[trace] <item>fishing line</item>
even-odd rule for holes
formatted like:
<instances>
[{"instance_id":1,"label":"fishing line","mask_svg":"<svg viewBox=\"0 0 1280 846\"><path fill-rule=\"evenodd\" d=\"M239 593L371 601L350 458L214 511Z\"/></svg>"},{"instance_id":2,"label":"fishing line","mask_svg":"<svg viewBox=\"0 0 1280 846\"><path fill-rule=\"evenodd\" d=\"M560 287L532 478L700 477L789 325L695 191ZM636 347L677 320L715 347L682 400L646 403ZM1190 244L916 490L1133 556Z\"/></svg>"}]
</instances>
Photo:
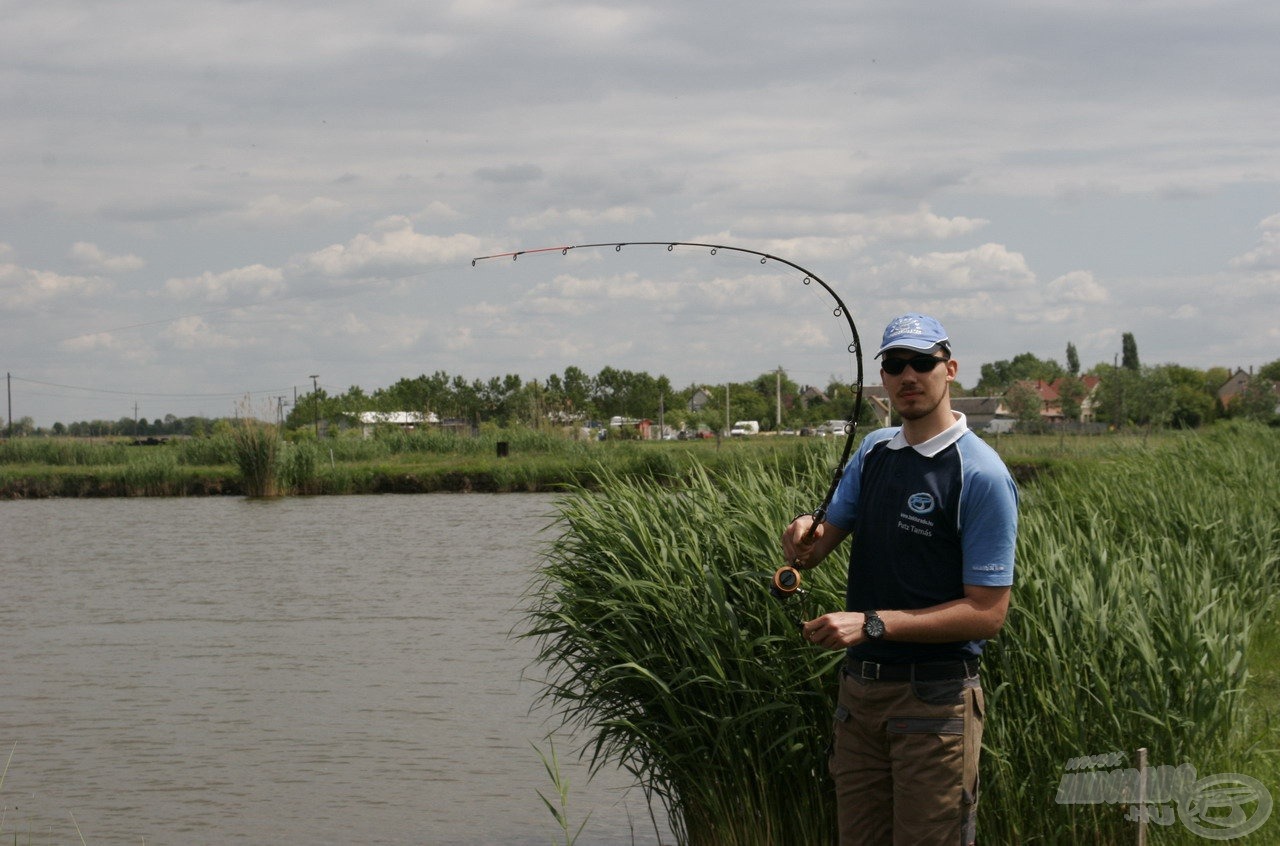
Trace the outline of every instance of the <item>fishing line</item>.
<instances>
[{"instance_id":1,"label":"fishing line","mask_svg":"<svg viewBox=\"0 0 1280 846\"><path fill-rule=\"evenodd\" d=\"M624 247L665 247L668 253L674 253L677 247L705 249L713 256L722 251L755 256L762 265L773 262L786 266L801 274L806 287L816 282L834 302L833 316L844 319L852 337L847 349L855 361L855 379L852 385L854 399L851 412L844 426L845 442L840 458L832 473L829 485L821 502L811 513L813 521L804 538L805 543L812 540L817 528L824 520L854 446L857 427L863 408L863 358L859 334L851 312L836 291L816 274L796 263L778 256L752 249L728 245L675 241L638 241L634 242L609 242L543 247L481 256L471 259L472 268L482 261L506 258L516 261L522 256L559 252L564 257L574 250L585 250L612 247L616 253L621 253ZM771 590L780 600L801 595L799 570L789 563L775 572Z\"/></svg>"}]
</instances>

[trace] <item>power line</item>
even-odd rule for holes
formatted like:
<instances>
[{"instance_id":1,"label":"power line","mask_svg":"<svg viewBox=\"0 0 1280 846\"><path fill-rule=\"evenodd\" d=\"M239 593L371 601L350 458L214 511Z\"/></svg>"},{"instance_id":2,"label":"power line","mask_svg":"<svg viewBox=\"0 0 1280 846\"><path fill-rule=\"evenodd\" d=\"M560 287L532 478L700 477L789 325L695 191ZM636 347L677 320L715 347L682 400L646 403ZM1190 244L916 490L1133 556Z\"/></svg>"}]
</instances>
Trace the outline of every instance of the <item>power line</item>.
<instances>
[{"instance_id":1,"label":"power line","mask_svg":"<svg viewBox=\"0 0 1280 846\"><path fill-rule=\"evenodd\" d=\"M69 385L21 377L16 375L9 375L13 381L68 390L82 391L87 393L122 396L181 399L222 399L258 395L266 395L277 394L284 389L278 388L258 390L212 393L169 393L117 390Z\"/></svg>"}]
</instances>

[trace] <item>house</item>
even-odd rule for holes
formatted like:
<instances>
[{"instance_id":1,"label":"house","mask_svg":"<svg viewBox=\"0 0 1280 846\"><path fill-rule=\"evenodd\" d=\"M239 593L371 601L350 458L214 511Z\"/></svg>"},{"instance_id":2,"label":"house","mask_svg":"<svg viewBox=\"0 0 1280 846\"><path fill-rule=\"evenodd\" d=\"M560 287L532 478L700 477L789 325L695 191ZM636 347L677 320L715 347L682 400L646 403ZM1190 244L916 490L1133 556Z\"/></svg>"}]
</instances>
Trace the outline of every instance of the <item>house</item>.
<instances>
[{"instance_id":1,"label":"house","mask_svg":"<svg viewBox=\"0 0 1280 846\"><path fill-rule=\"evenodd\" d=\"M1217 397L1221 406L1225 409L1234 401L1238 399L1246 390L1250 381L1255 377L1251 367L1248 372L1238 367L1230 378L1217 390ZM1280 384L1272 383L1272 390L1276 393L1277 402L1275 413L1280 415Z\"/></svg>"},{"instance_id":2,"label":"house","mask_svg":"<svg viewBox=\"0 0 1280 846\"><path fill-rule=\"evenodd\" d=\"M1061 377L1049 382L1042 380L1021 380L1014 385L1030 388L1039 396L1042 406L1040 414L1043 420L1048 423L1058 423L1067 422L1063 410L1061 391L1064 381L1074 377ZM1097 391L1101 381L1099 377L1091 375L1077 377L1085 389L1080 401L1080 422L1091 422L1095 419L1097 404Z\"/></svg>"},{"instance_id":3,"label":"house","mask_svg":"<svg viewBox=\"0 0 1280 846\"><path fill-rule=\"evenodd\" d=\"M974 397L959 397L953 396L950 402L952 410L962 413L966 416L968 427L975 432L994 431L1008 431L1011 427L1011 419L1003 405L1002 398L996 396Z\"/></svg>"},{"instance_id":4,"label":"house","mask_svg":"<svg viewBox=\"0 0 1280 846\"><path fill-rule=\"evenodd\" d=\"M621 416L615 416L610 419L609 428L619 430L620 437L624 431L629 432L634 431L639 439L645 440L659 438L663 433L658 431L656 424L649 419L625 418Z\"/></svg>"},{"instance_id":5,"label":"house","mask_svg":"<svg viewBox=\"0 0 1280 846\"><path fill-rule=\"evenodd\" d=\"M1238 367L1230 378L1217 390L1217 397L1220 403L1225 409L1231 401L1243 393L1253 374Z\"/></svg>"},{"instance_id":6,"label":"house","mask_svg":"<svg viewBox=\"0 0 1280 846\"><path fill-rule=\"evenodd\" d=\"M869 404L875 413L880 426L885 427L891 425L892 413L892 408L887 390L882 384L875 386L864 386L863 393L864 402Z\"/></svg>"},{"instance_id":7,"label":"house","mask_svg":"<svg viewBox=\"0 0 1280 846\"><path fill-rule=\"evenodd\" d=\"M423 425L435 425L440 423L438 416L433 412L415 412L411 411L385 412L366 411L358 415L364 438L370 438L377 427L390 426L395 426L404 431L412 431Z\"/></svg>"},{"instance_id":8,"label":"house","mask_svg":"<svg viewBox=\"0 0 1280 846\"><path fill-rule=\"evenodd\" d=\"M807 408L811 402L824 403L829 402L829 397L821 390L813 386L806 386L795 398L802 408Z\"/></svg>"},{"instance_id":9,"label":"house","mask_svg":"<svg viewBox=\"0 0 1280 846\"><path fill-rule=\"evenodd\" d=\"M712 401L714 397L710 388L701 387L694 391L688 402L687 407L690 412L699 412Z\"/></svg>"}]
</instances>

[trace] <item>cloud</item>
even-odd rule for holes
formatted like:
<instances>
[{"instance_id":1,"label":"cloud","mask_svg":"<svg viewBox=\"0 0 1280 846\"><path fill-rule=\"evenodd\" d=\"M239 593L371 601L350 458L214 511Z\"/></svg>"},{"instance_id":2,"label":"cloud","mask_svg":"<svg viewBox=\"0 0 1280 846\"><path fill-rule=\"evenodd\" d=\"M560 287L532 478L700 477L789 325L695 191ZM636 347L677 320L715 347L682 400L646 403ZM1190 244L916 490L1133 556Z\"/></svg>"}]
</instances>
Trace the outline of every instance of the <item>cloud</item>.
<instances>
[{"instance_id":1,"label":"cloud","mask_svg":"<svg viewBox=\"0 0 1280 846\"><path fill-rule=\"evenodd\" d=\"M755 216L745 219L740 231L748 233L759 232L796 231L806 234L788 238L773 237L758 246L762 250L782 257L803 256L807 262L819 259L833 260L857 255L876 245L917 241L942 241L973 234L990 224L986 219L961 216L946 217L936 214L925 204L910 212L843 213L784 215L766 217ZM715 243L735 243L734 237L727 233L707 237Z\"/></svg>"},{"instance_id":2,"label":"cloud","mask_svg":"<svg viewBox=\"0 0 1280 846\"><path fill-rule=\"evenodd\" d=\"M464 261L482 252L482 241L475 236L463 234L447 236L428 235L416 232L410 219L403 216L392 216L379 225L382 231L371 234L361 233L344 244L335 244L297 258L292 264L302 273L314 272L333 277L343 277L370 271L422 267Z\"/></svg>"},{"instance_id":3,"label":"cloud","mask_svg":"<svg viewBox=\"0 0 1280 846\"><path fill-rule=\"evenodd\" d=\"M1258 226L1260 233L1259 244L1252 250L1229 261L1232 268L1247 271L1267 271L1280 270L1280 213L1265 218Z\"/></svg>"},{"instance_id":4,"label":"cloud","mask_svg":"<svg viewBox=\"0 0 1280 846\"><path fill-rule=\"evenodd\" d=\"M10 309L20 310L38 306L43 306L95 296L111 289L111 285L103 279L27 268L11 263L0 263L0 306Z\"/></svg>"},{"instance_id":5,"label":"cloud","mask_svg":"<svg viewBox=\"0 0 1280 846\"><path fill-rule=\"evenodd\" d=\"M906 293L934 295L941 293L979 295L998 291L1006 292L1029 288L1035 282L1035 276L1029 268L1023 255L1000 244L987 243L969 250L950 252L932 252L921 255L903 255L876 270L883 281L891 280Z\"/></svg>"},{"instance_id":6,"label":"cloud","mask_svg":"<svg viewBox=\"0 0 1280 846\"><path fill-rule=\"evenodd\" d=\"M1093 274L1087 271L1074 271L1057 278L1048 284L1048 297L1051 302L1098 304L1109 302L1110 297L1106 289L1095 280Z\"/></svg>"},{"instance_id":7,"label":"cloud","mask_svg":"<svg viewBox=\"0 0 1280 846\"><path fill-rule=\"evenodd\" d=\"M195 277L173 278L166 281L165 288L174 297L199 299L212 303L225 303L234 296L260 300L270 299L281 295L287 290L283 270L258 264L217 273L207 271Z\"/></svg>"},{"instance_id":8,"label":"cloud","mask_svg":"<svg viewBox=\"0 0 1280 846\"><path fill-rule=\"evenodd\" d=\"M76 242L72 247L70 252L71 258L81 266L93 272L106 273L116 273L133 271L140 269L146 265L145 260L133 254L115 256L107 254L94 244L86 242Z\"/></svg>"},{"instance_id":9,"label":"cloud","mask_svg":"<svg viewBox=\"0 0 1280 846\"><path fill-rule=\"evenodd\" d=\"M188 351L205 351L239 349L246 345L246 338L236 337L215 331L200 316L189 316L178 319L161 331L160 337L177 350Z\"/></svg>"},{"instance_id":10,"label":"cloud","mask_svg":"<svg viewBox=\"0 0 1280 846\"><path fill-rule=\"evenodd\" d=\"M728 16L712 3L603 4L592 0L456 0L428 5L376 0L354 7L266 0L165 5L58 0L16 5L0 30L10 90L0 144L0 224L11 249L0 246L0 354L32 376L54 366L108 386L144 350L166 366L153 381L240 380L241 363L208 353L251 322L275 321L271 331L245 331L265 354L253 372L273 382L322 369L370 389L433 368L476 375L607 364L702 381L738 378L844 346L827 297L778 263L647 250L579 251L470 270L470 257L553 241L678 240L743 245L810 267L844 297L863 329L910 309L934 310L960 335L968 363L1005 359L1027 348L1059 356L1068 337L1109 363L1120 332L1138 331L1146 358L1202 365L1270 362L1275 291L1280 288L1280 159L1275 151L1280 21L1267 3L1242 3L1209 21L1204 2L982 4L982 11L942 5L926 20L904 5L739 3ZM73 348L39 341L124 326ZM63 420L101 413L66 403ZM1191 319L1208 340L1187 338Z\"/></svg>"}]
</instances>

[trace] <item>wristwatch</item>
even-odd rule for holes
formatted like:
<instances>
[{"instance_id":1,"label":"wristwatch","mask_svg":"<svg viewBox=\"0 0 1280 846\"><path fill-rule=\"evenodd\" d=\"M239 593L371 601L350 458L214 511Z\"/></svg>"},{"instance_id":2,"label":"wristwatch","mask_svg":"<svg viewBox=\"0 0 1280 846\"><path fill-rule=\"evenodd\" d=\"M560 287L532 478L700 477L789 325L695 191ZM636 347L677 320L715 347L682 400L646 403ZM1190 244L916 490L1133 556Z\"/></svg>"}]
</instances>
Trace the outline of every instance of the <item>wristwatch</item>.
<instances>
[{"instance_id":1,"label":"wristwatch","mask_svg":"<svg viewBox=\"0 0 1280 846\"><path fill-rule=\"evenodd\" d=\"M865 612L864 616L863 633L869 640L878 641L882 639L885 633L885 625L883 621L878 615L875 610Z\"/></svg>"}]
</instances>

